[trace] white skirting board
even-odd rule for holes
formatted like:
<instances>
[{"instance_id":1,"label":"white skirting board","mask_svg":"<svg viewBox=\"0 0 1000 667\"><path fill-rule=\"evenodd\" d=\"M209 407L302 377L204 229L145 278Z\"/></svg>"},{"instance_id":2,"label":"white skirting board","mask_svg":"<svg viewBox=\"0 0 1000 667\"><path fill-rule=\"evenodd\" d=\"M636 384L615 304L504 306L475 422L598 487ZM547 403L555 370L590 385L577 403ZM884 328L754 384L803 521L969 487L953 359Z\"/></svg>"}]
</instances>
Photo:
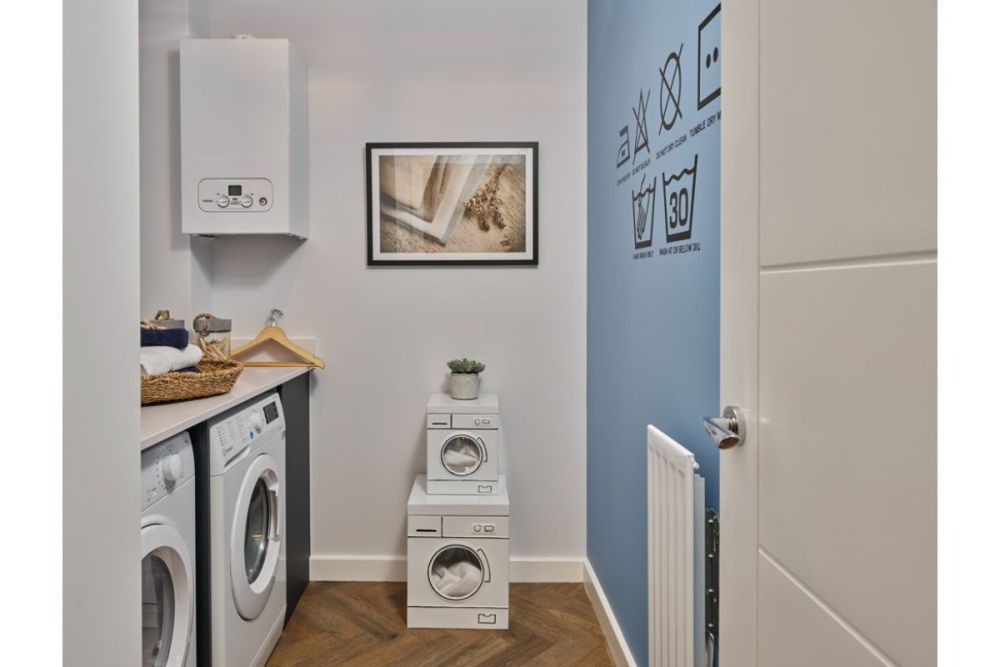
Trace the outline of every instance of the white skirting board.
<instances>
[{"instance_id":1,"label":"white skirting board","mask_svg":"<svg viewBox=\"0 0 1000 667\"><path fill-rule=\"evenodd\" d=\"M634 659L618 623L589 560L585 560L583 564L584 587L591 602L608 643L611 656L617 667L636 667L637 663Z\"/></svg>"},{"instance_id":2,"label":"white skirting board","mask_svg":"<svg viewBox=\"0 0 1000 667\"><path fill-rule=\"evenodd\" d=\"M317 581L406 581L406 559L402 556L360 556L338 555L313 555L310 559L310 580ZM512 557L510 563L510 581L518 583L567 582L583 582L584 560L569 558L524 558Z\"/></svg>"}]
</instances>

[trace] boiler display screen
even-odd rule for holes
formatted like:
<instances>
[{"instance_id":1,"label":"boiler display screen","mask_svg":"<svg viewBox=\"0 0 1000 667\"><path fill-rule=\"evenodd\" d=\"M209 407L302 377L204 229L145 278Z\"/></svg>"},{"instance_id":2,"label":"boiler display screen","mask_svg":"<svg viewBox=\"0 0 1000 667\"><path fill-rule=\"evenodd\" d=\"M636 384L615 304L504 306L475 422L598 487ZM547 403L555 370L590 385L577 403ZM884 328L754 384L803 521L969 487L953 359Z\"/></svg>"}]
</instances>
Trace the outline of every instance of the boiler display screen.
<instances>
[{"instance_id":1,"label":"boiler display screen","mask_svg":"<svg viewBox=\"0 0 1000 667\"><path fill-rule=\"evenodd\" d=\"M231 197L237 197L242 195L242 185L228 185L228 195Z\"/></svg>"}]
</instances>

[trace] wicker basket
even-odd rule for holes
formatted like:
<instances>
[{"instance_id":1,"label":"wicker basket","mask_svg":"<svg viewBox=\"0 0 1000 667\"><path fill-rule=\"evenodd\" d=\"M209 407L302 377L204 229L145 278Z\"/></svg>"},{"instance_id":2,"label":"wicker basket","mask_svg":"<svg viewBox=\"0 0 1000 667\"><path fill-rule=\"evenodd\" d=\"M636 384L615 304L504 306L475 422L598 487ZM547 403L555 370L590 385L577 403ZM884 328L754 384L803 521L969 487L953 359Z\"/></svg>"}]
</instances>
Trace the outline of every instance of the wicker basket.
<instances>
[{"instance_id":1,"label":"wicker basket","mask_svg":"<svg viewBox=\"0 0 1000 667\"><path fill-rule=\"evenodd\" d=\"M223 394L230 392L244 367L240 363L230 358L220 348L203 337L199 337L198 344L203 351L202 361L197 365L199 372L170 372L158 375L141 377L141 405L188 400ZM156 320L140 322L142 328L163 329L161 320L169 317L169 311L159 311ZM210 315L198 317L215 317Z\"/></svg>"},{"instance_id":2,"label":"wicker basket","mask_svg":"<svg viewBox=\"0 0 1000 667\"><path fill-rule=\"evenodd\" d=\"M200 372L171 372L155 376L142 376L141 381L141 404L146 405L166 402L187 400L229 393L243 369L241 364L232 360L215 360L203 359L197 366Z\"/></svg>"}]
</instances>

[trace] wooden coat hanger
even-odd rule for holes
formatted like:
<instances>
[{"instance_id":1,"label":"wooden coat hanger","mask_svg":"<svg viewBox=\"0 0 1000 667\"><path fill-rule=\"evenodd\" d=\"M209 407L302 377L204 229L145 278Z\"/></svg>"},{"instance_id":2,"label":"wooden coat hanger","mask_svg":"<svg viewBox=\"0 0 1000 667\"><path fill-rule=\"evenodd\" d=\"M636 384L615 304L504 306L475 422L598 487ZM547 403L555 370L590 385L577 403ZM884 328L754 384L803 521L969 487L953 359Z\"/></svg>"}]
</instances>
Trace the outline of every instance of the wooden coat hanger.
<instances>
[{"instance_id":1,"label":"wooden coat hanger","mask_svg":"<svg viewBox=\"0 0 1000 667\"><path fill-rule=\"evenodd\" d=\"M277 325L278 319L284 315L279 309L272 309L266 325L253 340L232 352L233 357L255 349L269 342L275 343L286 349L302 361L239 361L243 366L250 367L312 367L325 368L325 364L322 359L292 342L281 327Z\"/></svg>"}]
</instances>

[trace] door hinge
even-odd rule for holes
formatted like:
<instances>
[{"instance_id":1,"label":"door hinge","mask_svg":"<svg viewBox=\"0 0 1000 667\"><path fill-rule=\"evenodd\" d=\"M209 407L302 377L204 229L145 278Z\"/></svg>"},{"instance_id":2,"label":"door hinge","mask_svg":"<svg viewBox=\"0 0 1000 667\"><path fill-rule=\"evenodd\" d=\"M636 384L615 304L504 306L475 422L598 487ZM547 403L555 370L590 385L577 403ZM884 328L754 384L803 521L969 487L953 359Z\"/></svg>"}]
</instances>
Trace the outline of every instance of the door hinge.
<instances>
[{"instance_id":1,"label":"door hinge","mask_svg":"<svg viewBox=\"0 0 1000 667\"><path fill-rule=\"evenodd\" d=\"M720 533L719 516L715 510L707 507L705 522L705 552L706 556L705 570L706 574L705 589L705 615L706 641L713 646L717 645L719 634L719 569Z\"/></svg>"}]
</instances>

